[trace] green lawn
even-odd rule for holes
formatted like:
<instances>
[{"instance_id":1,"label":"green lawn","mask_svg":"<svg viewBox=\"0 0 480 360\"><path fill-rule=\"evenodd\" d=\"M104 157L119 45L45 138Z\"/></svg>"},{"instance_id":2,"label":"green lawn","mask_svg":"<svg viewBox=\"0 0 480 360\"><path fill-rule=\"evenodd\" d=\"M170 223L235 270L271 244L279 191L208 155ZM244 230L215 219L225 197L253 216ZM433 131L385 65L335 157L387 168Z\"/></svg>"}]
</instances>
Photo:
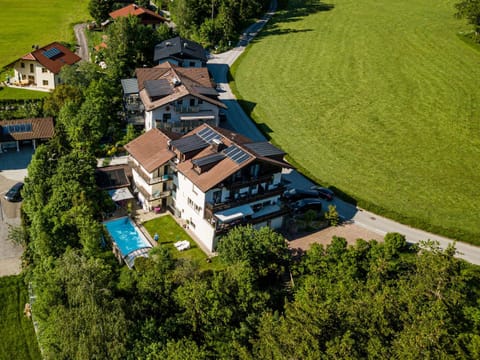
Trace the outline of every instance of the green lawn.
<instances>
[{"instance_id":1,"label":"green lawn","mask_svg":"<svg viewBox=\"0 0 480 360\"><path fill-rule=\"evenodd\" d=\"M274 142L285 150L296 165L318 182L335 187L356 199L359 205L413 225L460 239L480 244L480 91L480 52L459 38L458 33L469 28L464 23L454 18L454 1L416 0L364 0L336 0L329 12L317 2L303 7L295 0L290 3L296 6L278 14L232 69L236 87L242 98L253 106L252 115Z\"/></svg>"},{"instance_id":2,"label":"green lawn","mask_svg":"<svg viewBox=\"0 0 480 360\"><path fill-rule=\"evenodd\" d=\"M172 253L175 258L186 258L198 262L201 270L217 270L222 268L223 266L220 262L218 257L213 257L209 263L206 261L208 257L197 245L193 239L181 228L171 216L167 215L148 221L142 224L152 237L153 238L156 232L159 236L159 239L158 243L171 248ZM191 248L181 252L176 249L173 244L181 240L187 240L191 243Z\"/></svg>"},{"instance_id":3,"label":"green lawn","mask_svg":"<svg viewBox=\"0 0 480 360\"><path fill-rule=\"evenodd\" d=\"M48 96L49 93L45 92L28 90L13 88L4 87L0 87L0 100L21 99L37 99L42 98Z\"/></svg>"},{"instance_id":4,"label":"green lawn","mask_svg":"<svg viewBox=\"0 0 480 360\"><path fill-rule=\"evenodd\" d=\"M26 0L22 1L12 0L0 0L0 68L15 60L21 56L31 51L32 44L37 44L42 46L54 41L61 41L74 42L73 24L87 20L89 16L87 7L89 0L66 1L62 0Z\"/></svg>"},{"instance_id":5,"label":"green lawn","mask_svg":"<svg viewBox=\"0 0 480 360\"><path fill-rule=\"evenodd\" d=\"M0 359L4 360L19 359L17 360L30 359L41 359L39 350L33 327L32 321L23 315L24 306L28 301L27 289L21 276L9 276L7 277L0 277L0 317L1 321L0 332Z\"/></svg>"}]
</instances>

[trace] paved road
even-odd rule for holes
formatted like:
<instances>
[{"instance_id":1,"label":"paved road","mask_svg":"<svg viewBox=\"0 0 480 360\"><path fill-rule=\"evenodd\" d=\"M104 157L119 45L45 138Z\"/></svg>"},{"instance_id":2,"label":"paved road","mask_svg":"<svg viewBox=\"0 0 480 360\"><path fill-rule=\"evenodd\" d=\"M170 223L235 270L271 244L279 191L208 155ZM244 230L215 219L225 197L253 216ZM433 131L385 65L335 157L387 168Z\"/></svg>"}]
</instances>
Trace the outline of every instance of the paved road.
<instances>
[{"instance_id":1,"label":"paved road","mask_svg":"<svg viewBox=\"0 0 480 360\"><path fill-rule=\"evenodd\" d=\"M265 141L265 137L257 128L249 117L245 114L232 93L227 80L227 74L229 69L241 54L245 47L262 28L275 12L277 2L274 2L266 15L256 23L247 28L236 47L224 53L213 55L208 61L207 65L214 78L215 82L221 87L220 98L228 107L227 114L227 121L223 126L248 137L255 141ZM359 208L336 198L332 203L336 206L339 213L344 219L353 221L354 223L384 236L387 232L397 232L405 235L408 242L415 243L427 239L438 241L441 247L446 248L453 240L407 226ZM475 264L480 264L480 248L465 243L457 242L456 247L458 252L457 256ZM288 182L290 187L309 188L314 184L296 171L286 170L282 177Z\"/></svg>"},{"instance_id":2,"label":"paved road","mask_svg":"<svg viewBox=\"0 0 480 360\"><path fill-rule=\"evenodd\" d=\"M74 30L75 34L77 40L78 48L76 52L78 56L79 56L83 59L81 60L89 61L90 59L89 55L88 46L85 35L86 24L78 24L74 26Z\"/></svg>"},{"instance_id":3,"label":"paved road","mask_svg":"<svg viewBox=\"0 0 480 360\"><path fill-rule=\"evenodd\" d=\"M6 152L0 153L0 276L12 275L20 273L21 269L21 256L23 251L22 247L13 244L7 240L9 230L9 226L20 226L20 209L21 203L14 203L6 201L3 197L4 193L15 183L23 180L27 174L27 166L31 159L34 150L25 146L22 151L18 152L12 149Z\"/></svg>"}]
</instances>

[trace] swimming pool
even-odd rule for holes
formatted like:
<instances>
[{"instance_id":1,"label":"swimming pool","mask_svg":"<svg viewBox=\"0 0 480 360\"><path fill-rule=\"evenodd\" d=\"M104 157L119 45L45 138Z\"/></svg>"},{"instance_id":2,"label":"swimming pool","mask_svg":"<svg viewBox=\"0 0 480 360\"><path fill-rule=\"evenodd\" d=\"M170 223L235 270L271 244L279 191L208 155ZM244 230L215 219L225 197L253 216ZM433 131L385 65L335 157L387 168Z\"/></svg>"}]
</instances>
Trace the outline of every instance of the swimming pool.
<instances>
[{"instance_id":1,"label":"swimming pool","mask_svg":"<svg viewBox=\"0 0 480 360\"><path fill-rule=\"evenodd\" d=\"M118 219L107 221L103 223L107 229L121 253L122 257L125 260L128 255L135 252L140 256L144 255L144 252L137 250L153 248L150 243L131 220L127 217L123 217ZM127 265L131 265L127 263Z\"/></svg>"}]
</instances>

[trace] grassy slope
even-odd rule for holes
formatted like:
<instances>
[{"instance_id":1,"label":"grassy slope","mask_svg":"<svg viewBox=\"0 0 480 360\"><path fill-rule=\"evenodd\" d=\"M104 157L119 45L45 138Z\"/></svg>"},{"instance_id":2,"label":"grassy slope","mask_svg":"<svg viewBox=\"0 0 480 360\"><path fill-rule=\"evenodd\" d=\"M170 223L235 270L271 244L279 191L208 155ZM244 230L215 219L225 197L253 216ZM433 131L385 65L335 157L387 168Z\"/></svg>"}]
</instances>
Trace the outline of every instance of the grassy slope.
<instances>
[{"instance_id":1,"label":"grassy slope","mask_svg":"<svg viewBox=\"0 0 480 360\"><path fill-rule=\"evenodd\" d=\"M74 41L74 37L72 24L87 20L89 17L87 8L88 0L65 1L63 0L26 0L22 1L12 0L0 0L0 47L0 67L4 66L30 51L32 44L45 45L53 41Z\"/></svg>"},{"instance_id":2,"label":"grassy slope","mask_svg":"<svg viewBox=\"0 0 480 360\"><path fill-rule=\"evenodd\" d=\"M23 315L24 306L27 301L27 289L20 276L0 277L0 317L1 321L0 332L0 360L23 359L39 359L41 358L33 327L32 322Z\"/></svg>"},{"instance_id":3,"label":"grassy slope","mask_svg":"<svg viewBox=\"0 0 480 360\"><path fill-rule=\"evenodd\" d=\"M405 221L441 232L443 227L451 229L442 233L472 241L480 240L480 224L478 220L480 196L480 94L477 89L480 76L480 53L460 40L456 35L462 24L453 18L453 1L415 0L390 1L386 0L336 0L332 10L312 12L314 8L280 13L240 62L234 72L237 89L245 100L257 103L252 114L258 123L266 123L273 131L268 135L317 180L336 187L355 197L361 205Z\"/></svg>"},{"instance_id":4,"label":"grassy slope","mask_svg":"<svg viewBox=\"0 0 480 360\"><path fill-rule=\"evenodd\" d=\"M4 88L0 88L0 100L21 99L37 99L42 98L48 96L49 93L45 92L35 91L22 89L3 87Z\"/></svg>"}]
</instances>

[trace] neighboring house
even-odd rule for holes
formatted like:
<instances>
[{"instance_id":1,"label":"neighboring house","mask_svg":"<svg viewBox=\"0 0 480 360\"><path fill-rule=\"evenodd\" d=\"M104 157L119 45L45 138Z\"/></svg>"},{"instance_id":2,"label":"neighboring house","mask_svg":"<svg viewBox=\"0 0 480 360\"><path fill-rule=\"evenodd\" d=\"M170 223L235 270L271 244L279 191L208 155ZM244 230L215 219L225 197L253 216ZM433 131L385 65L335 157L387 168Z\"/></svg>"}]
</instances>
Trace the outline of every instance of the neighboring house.
<instances>
[{"instance_id":1,"label":"neighboring house","mask_svg":"<svg viewBox=\"0 0 480 360\"><path fill-rule=\"evenodd\" d=\"M14 148L19 152L21 143L32 143L35 150L38 142L47 140L53 137L54 133L54 129L53 118L49 117L47 118L37 118L8 120L0 120L0 153L7 150L9 148Z\"/></svg>"},{"instance_id":2,"label":"neighboring house","mask_svg":"<svg viewBox=\"0 0 480 360\"><path fill-rule=\"evenodd\" d=\"M170 191L172 182L172 170L168 162L176 156L169 149L170 138L159 130L154 128L125 145L125 149L129 152L129 164L132 170L134 186L134 190L138 198L144 209L151 210L158 208L166 209L171 203Z\"/></svg>"},{"instance_id":3,"label":"neighboring house","mask_svg":"<svg viewBox=\"0 0 480 360\"><path fill-rule=\"evenodd\" d=\"M14 77L9 79L10 84L22 86L28 86L33 89L52 90L60 83L59 72L64 65L71 65L76 63L82 59L73 52L58 42L54 42L41 48L38 48L10 64L6 67L13 67L14 71Z\"/></svg>"},{"instance_id":4,"label":"neighboring house","mask_svg":"<svg viewBox=\"0 0 480 360\"><path fill-rule=\"evenodd\" d=\"M134 92L131 79L122 79L122 85L128 94L125 98L126 103L135 103L135 97L139 96L144 108L145 130L147 131L153 128L157 128L179 133L185 133L204 123L215 126L219 125L219 108L227 108L218 98L218 92L214 87L207 68L182 68L167 62L151 68L140 68L135 71L138 88L138 95Z\"/></svg>"},{"instance_id":5,"label":"neighboring house","mask_svg":"<svg viewBox=\"0 0 480 360\"><path fill-rule=\"evenodd\" d=\"M166 23L167 19L146 8L139 6L135 4L131 4L110 13L110 17L115 20L120 17L134 16L138 18L140 23L147 26L151 26L155 28L161 24Z\"/></svg>"},{"instance_id":6,"label":"neighboring house","mask_svg":"<svg viewBox=\"0 0 480 360\"><path fill-rule=\"evenodd\" d=\"M121 83L123 91L123 103L125 111L125 117L128 123L138 127L144 128L145 126L144 111L145 109L139 95L138 81L134 77L129 79L122 79Z\"/></svg>"},{"instance_id":7,"label":"neighboring house","mask_svg":"<svg viewBox=\"0 0 480 360\"><path fill-rule=\"evenodd\" d=\"M183 67L205 67L207 62L206 50L199 44L193 41L177 36L178 37L166 40L155 46L154 53L154 62L160 64L167 61L176 65Z\"/></svg>"},{"instance_id":8,"label":"neighboring house","mask_svg":"<svg viewBox=\"0 0 480 360\"><path fill-rule=\"evenodd\" d=\"M131 184L128 178L132 176L129 165L114 165L112 166L100 167L95 170L95 179L98 187L103 190L107 191L110 196L117 206L127 209L129 203L133 201L134 197L129 188Z\"/></svg>"},{"instance_id":9,"label":"neighboring house","mask_svg":"<svg viewBox=\"0 0 480 360\"><path fill-rule=\"evenodd\" d=\"M218 239L233 227L242 224L252 224L257 228L268 226L278 230L283 224L284 217L289 211L281 205L280 197L284 190L281 180L282 169L292 167L283 160L284 152L267 142L252 142L247 138L224 129L217 128L204 124L178 139L171 139L157 129L152 129L125 146L132 159L133 175L135 184L139 189L139 198L146 210L153 203L142 201L145 192L149 196L154 195L146 187L162 183L163 187L151 190L158 190L157 197L165 196L161 207L169 207L175 216L183 220L205 248L211 251L215 249Z\"/></svg>"}]
</instances>

